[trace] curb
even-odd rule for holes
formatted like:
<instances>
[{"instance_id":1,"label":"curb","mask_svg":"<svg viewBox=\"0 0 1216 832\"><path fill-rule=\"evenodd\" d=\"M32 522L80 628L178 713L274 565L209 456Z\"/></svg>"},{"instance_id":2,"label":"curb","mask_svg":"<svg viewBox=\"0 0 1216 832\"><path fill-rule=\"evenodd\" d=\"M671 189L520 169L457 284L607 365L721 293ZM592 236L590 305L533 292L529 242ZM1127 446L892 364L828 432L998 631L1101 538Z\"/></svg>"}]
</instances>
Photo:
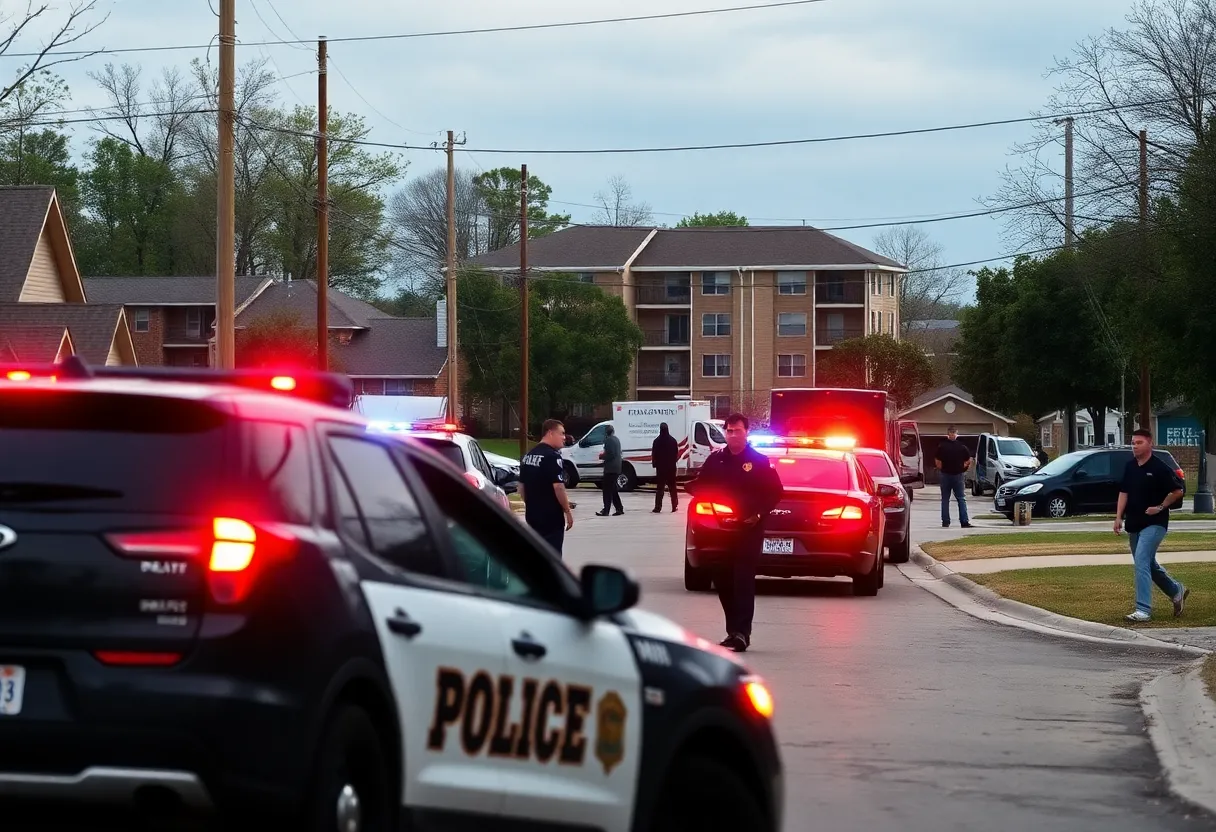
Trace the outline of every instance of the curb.
<instances>
[{"instance_id":1,"label":"curb","mask_svg":"<svg viewBox=\"0 0 1216 832\"><path fill-rule=\"evenodd\" d=\"M974 582L933 558L913 543L910 560L930 575L930 580L903 565L898 567L905 577L963 612L988 622L1017 627L1039 633L1110 645L1196 657L1208 656L1209 651L1203 648L1178 644L1151 637L1140 631L1076 619L1006 598Z\"/></svg>"},{"instance_id":2,"label":"curb","mask_svg":"<svg viewBox=\"0 0 1216 832\"><path fill-rule=\"evenodd\" d=\"M1216 814L1216 702L1209 697L1200 674L1202 662L1195 662L1159 675L1141 687L1140 702L1150 738L1162 769L1165 782L1170 792L1177 798Z\"/></svg>"}]
</instances>

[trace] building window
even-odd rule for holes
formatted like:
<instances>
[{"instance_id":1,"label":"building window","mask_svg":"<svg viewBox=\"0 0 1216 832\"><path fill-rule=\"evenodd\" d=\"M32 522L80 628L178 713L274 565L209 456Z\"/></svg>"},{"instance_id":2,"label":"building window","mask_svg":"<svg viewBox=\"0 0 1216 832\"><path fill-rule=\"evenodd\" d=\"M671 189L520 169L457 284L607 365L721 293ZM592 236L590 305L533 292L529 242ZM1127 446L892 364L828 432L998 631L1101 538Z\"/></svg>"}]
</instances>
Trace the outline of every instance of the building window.
<instances>
[{"instance_id":1,"label":"building window","mask_svg":"<svg viewBox=\"0 0 1216 832\"><path fill-rule=\"evenodd\" d=\"M778 373L779 377L796 378L806 377L806 355L802 354L783 354L778 356Z\"/></svg>"},{"instance_id":2,"label":"building window","mask_svg":"<svg viewBox=\"0 0 1216 832\"><path fill-rule=\"evenodd\" d=\"M871 273L871 277L870 281L871 285L871 295L881 295L881 273Z\"/></svg>"},{"instance_id":3,"label":"building window","mask_svg":"<svg viewBox=\"0 0 1216 832\"><path fill-rule=\"evenodd\" d=\"M702 295L726 295L729 293L730 281L730 274L726 272L706 272L702 274L701 284Z\"/></svg>"},{"instance_id":4,"label":"building window","mask_svg":"<svg viewBox=\"0 0 1216 832\"><path fill-rule=\"evenodd\" d=\"M150 327L150 311L147 309L137 309L133 311L134 332L148 332Z\"/></svg>"},{"instance_id":5,"label":"building window","mask_svg":"<svg viewBox=\"0 0 1216 832\"><path fill-rule=\"evenodd\" d=\"M579 282L590 284L595 284L595 275L592 273L581 273L577 276Z\"/></svg>"},{"instance_id":6,"label":"building window","mask_svg":"<svg viewBox=\"0 0 1216 832\"><path fill-rule=\"evenodd\" d=\"M711 405L711 418L718 419L726 419L731 413L731 400L729 395L715 395L707 397Z\"/></svg>"},{"instance_id":7,"label":"building window","mask_svg":"<svg viewBox=\"0 0 1216 832\"><path fill-rule=\"evenodd\" d=\"M1053 426L1049 424L1041 427L1041 445L1045 448L1053 448Z\"/></svg>"},{"instance_id":8,"label":"building window","mask_svg":"<svg viewBox=\"0 0 1216 832\"><path fill-rule=\"evenodd\" d=\"M728 354L708 354L703 356L703 377L730 377L730 362L731 356Z\"/></svg>"},{"instance_id":9,"label":"building window","mask_svg":"<svg viewBox=\"0 0 1216 832\"><path fill-rule=\"evenodd\" d=\"M897 293L897 280L901 276L893 272L890 276L890 283L889 285L891 297L896 297Z\"/></svg>"},{"instance_id":10,"label":"building window","mask_svg":"<svg viewBox=\"0 0 1216 832\"><path fill-rule=\"evenodd\" d=\"M895 312L888 312L888 333L894 336L896 334L895 319Z\"/></svg>"},{"instance_id":11,"label":"building window","mask_svg":"<svg viewBox=\"0 0 1216 832\"><path fill-rule=\"evenodd\" d=\"M409 380L401 379L386 379L384 383L384 395L410 395L412 392L412 385Z\"/></svg>"},{"instance_id":12,"label":"building window","mask_svg":"<svg viewBox=\"0 0 1216 832\"><path fill-rule=\"evenodd\" d=\"M807 335L807 313L780 313L778 317L778 335L785 337L798 337Z\"/></svg>"},{"instance_id":13,"label":"building window","mask_svg":"<svg viewBox=\"0 0 1216 832\"><path fill-rule=\"evenodd\" d=\"M705 313L703 316L703 337L722 337L730 335L730 315L727 313Z\"/></svg>"},{"instance_id":14,"label":"building window","mask_svg":"<svg viewBox=\"0 0 1216 832\"><path fill-rule=\"evenodd\" d=\"M202 311L196 308L187 309L187 321L186 328L188 337L195 338L201 337L202 319Z\"/></svg>"},{"instance_id":15,"label":"building window","mask_svg":"<svg viewBox=\"0 0 1216 832\"><path fill-rule=\"evenodd\" d=\"M807 292L807 273L803 271L784 271L777 273L778 294L782 295L805 295Z\"/></svg>"}]
</instances>

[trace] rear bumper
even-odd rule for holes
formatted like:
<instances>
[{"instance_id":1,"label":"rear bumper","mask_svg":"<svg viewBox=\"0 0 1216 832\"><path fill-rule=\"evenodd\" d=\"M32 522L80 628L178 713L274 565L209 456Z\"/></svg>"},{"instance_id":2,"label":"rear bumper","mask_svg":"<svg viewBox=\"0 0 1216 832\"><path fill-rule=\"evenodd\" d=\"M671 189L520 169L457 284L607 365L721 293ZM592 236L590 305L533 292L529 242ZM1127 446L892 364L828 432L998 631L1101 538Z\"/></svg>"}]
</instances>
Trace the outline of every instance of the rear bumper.
<instances>
[{"instance_id":1,"label":"rear bumper","mask_svg":"<svg viewBox=\"0 0 1216 832\"><path fill-rule=\"evenodd\" d=\"M831 548L807 548L801 539L795 536L795 554L779 555L761 554L757 562L756 575L770 577L814 577L861 576L871 573L880 554L866 549L860 542L856 545L848 545L849 541L839 541ZM718 568L734 561L740 540L728 533L691 529L686 537L686 558L693 568ZM771 538L788 537L792 535L774 532L764 535Z\"/></svg>"},{"instance_id":2,"label":"rear bumper","mask_svg":"<svg viewBox=\"0 0 1216 832\"><path fill-rule=\"evenodd\" d=\"M103 666L86 653L25 653L0 647L0 661L27 667L23 713L0 718L0 797L127 805L155 795L188 809L205 810L233 801L288 806L303 793L311 755L308 710L286 690L227 676L191 671L189 661L175 668L119 668Z\"/></svg>"},{"instance_id":3,"label":"rear bumper","mask_svg":"<svg viewBox=\"0 0 1216 832\"><path fill-rule=\"evenodd\" d=\"M910 526L908 508L898 512L890 512L885 514L886 522L884 536L884 546L901 544L908 538Z\"/></svg>"}]
</instances>

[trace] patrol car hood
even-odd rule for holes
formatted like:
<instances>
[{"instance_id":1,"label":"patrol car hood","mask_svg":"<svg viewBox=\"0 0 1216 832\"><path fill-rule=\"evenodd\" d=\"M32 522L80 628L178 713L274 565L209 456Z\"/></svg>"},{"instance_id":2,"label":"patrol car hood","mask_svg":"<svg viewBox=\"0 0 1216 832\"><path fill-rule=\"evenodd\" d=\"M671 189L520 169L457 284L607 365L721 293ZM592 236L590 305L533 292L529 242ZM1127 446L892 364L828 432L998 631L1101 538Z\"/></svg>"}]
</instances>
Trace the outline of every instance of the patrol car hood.
<instances>
[{"instance_id":1,"label":"patrol car hood","mask_svg":"<svg viewBox=\"0 0 1216 832\"><path fill-rule=\"evenodd\" d=\"M725 656L739 666L744 666L742 660L734 653L723 648L716 644L705 639L677 624L665 617L642 609L634 608L623 613L618 616L625 628L652 639L693 646L699 649Z\"/></svg>"}]
</instances>

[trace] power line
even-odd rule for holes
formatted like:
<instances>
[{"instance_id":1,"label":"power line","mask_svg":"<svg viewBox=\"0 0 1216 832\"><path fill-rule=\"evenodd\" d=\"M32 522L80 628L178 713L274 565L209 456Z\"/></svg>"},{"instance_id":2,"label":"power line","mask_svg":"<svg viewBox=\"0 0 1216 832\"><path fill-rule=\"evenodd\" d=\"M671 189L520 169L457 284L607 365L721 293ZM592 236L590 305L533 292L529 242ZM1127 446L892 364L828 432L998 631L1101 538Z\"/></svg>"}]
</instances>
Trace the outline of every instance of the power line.
<instances>
[{"instance_id":1,"label":"power line","mask_svg":"<svg viewBox=\"0 0 1216 832\"><path fill-rule=\"evenodd\" d=\"M549 23L453 30L328 38L330 43L383 41L532 31L680 18L764 10L826 2L826 0L785 0L770 3L657 14ZM49 54L67 56L77 55L86 56L209 49L209 44L189 44L93 50L51 50ZM241 42L242 46L257 47L304 44L312 44L311 40L283 40ZM40 57L42 53L8 53L5 58L27 58Z\"/></svg>"}]
</instances>

